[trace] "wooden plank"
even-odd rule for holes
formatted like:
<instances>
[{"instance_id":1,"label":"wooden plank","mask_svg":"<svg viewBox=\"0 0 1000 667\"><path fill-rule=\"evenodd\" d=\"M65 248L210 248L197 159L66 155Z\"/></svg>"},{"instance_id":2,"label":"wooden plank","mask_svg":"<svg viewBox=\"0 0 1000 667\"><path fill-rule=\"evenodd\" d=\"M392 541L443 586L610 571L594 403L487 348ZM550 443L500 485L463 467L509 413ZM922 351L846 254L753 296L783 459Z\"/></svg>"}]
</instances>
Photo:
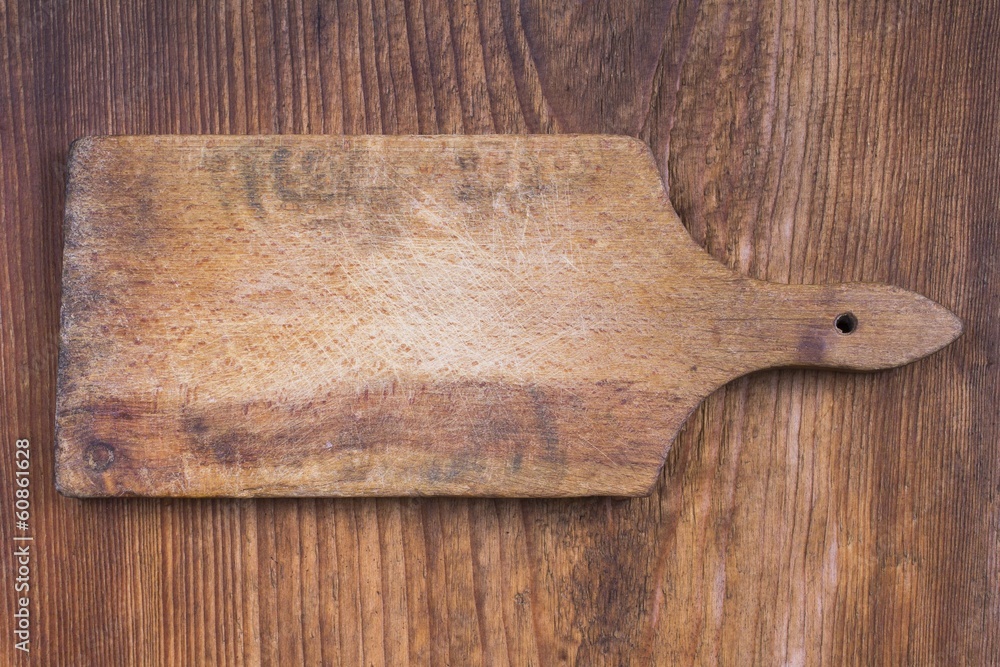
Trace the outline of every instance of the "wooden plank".
<instances>
[{"instance_id":1,"label":"wooden plank","mask_svg":"<svg viewBox=\"0 0 1000 667\"><path fill-rule=\"evenodd\" d=\"M510 664L809 664L990 664L1000 652L999 422L997 195L1000 149L998 4L807 1L602 3L479 2L266 3L6 2L0 12L0 338L2 480L13 480L13 440L29 437L32 456L32 656L20 664L280 665L319 652L324 663L381 665L402 654L412 665L498 663L480 640L449 631L451 616L500 604ZM964 336L939 354L898 371L861 375L793 370L757 373L716 392L687 420L651 498L530 501L439 499L224 500L66 499L54 489L53 429L66 146L87 134L498 132L570 131L637 135L651 144L674 205L699 245L740 273L779 282L878 281L916 290L954 310L967 325ZM381 641L360 623L361 611L394 602L368 580L376 569L390 579L400 558L406 563L406 631L384 611ZM0 549L0 588L14 590L13 550ZM0 635L0 661L18 662L7 625ZM380 533L378 562L358 563L376 528ZM0 595L0 619L12 619L17 599ZM402 541L391 534L394 507L402 511ZM9 545L16 527L0 518L0 540ZM318 572L309 573L312 520ZM472 601L467 577L450 579L472 562ZM319 620L307 611L318 594Z\"/></svg>"},{"instance_id":2,"label":"wooden plank","mask_svg":"<svg viewBox=\"0 0 1000 667\"><path fill-rule=\"evenodd\" d=\"M57 485L67 495L267 496L272 495L456 495L525 496L631 495L649 493L682 421L707 394L734 377L767 367L790 364L858 369L884 368L914 360L951 342L962 330L957 317L924 297L884 285L786 286L751 280L724 268L693 243L667 200L647 145L628 137L534 135L475 137L92 137L75 142L69 165L57 419Z\"/></svg>"}]
</instances>

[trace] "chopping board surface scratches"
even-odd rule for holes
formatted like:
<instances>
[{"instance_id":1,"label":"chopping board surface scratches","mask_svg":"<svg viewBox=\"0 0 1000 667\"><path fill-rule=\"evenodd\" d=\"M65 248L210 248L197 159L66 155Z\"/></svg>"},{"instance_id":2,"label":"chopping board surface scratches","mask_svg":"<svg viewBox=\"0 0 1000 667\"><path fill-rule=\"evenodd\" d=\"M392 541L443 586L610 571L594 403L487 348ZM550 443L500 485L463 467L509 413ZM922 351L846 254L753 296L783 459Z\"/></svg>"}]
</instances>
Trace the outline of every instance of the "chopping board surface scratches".
<instances>
[{"instance_id":1,"label":"chopping board surface scratches","mask_svg":"<svg viewBox=\"0 0 1000 667\"><path fill-rule=\"evenodd\" d=\"M951 312L921 296L887 285L788 286L756 281L722 267L690 239L669 203L647 146L629 138L600 136L269 137L90 137L73 144L67 198L57 421L57 477L60 490L71 495L493 495L497 497L647 493L683 420L704 396L734 377L762 368L791 365L870 370L904 364L946 345L962 328Z\"/></svg>"}]
</instances>

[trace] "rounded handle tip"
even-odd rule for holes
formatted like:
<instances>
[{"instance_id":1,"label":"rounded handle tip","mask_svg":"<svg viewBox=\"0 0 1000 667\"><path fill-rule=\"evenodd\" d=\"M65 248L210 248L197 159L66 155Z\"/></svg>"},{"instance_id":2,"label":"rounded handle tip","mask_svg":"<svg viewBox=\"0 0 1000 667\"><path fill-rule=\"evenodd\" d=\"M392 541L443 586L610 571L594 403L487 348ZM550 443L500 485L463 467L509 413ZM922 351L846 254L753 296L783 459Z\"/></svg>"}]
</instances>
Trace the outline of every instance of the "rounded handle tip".
<instances>
[{"instance_id":1,"label":"rounded handle tip","mask_svg":"<svg viewBox=\"0 0 1000 667\"><path fill-rule=\"evenodd\" d=\"M962 321L948 309L922 295L889 285L854 283L814 288L812 304L803 306L795 360L797 364L859 370L874 370L894 367L909 363L943 348L962 334Z\"/></svg>"}]
</instances>

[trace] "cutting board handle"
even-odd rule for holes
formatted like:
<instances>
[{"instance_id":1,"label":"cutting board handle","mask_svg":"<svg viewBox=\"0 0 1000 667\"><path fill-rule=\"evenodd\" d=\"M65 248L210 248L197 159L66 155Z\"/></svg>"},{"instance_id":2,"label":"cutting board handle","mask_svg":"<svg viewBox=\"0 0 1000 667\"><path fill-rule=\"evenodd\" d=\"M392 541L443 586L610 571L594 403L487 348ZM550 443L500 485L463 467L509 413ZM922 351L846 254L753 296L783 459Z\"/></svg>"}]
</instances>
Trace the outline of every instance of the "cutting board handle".
<instances>
[{"instance_id":1,"label":"cutting board handle","mask_svg":"<svg viewBox=\"0 0 1000 667\"><path fill-rule=\"evenodd\" d=\"M741 328L756 340L757 350L748 354L761 368L780 366L816 367L863 371L883 369L904 365L944 347L960 335L963 329L961 320L946 308L921 295L895 286L872 283L847 283L823 285L785 285L748 279L738 291L743 307L757 311L757 317L742 312Z\"/></svg>"}]
</instances>

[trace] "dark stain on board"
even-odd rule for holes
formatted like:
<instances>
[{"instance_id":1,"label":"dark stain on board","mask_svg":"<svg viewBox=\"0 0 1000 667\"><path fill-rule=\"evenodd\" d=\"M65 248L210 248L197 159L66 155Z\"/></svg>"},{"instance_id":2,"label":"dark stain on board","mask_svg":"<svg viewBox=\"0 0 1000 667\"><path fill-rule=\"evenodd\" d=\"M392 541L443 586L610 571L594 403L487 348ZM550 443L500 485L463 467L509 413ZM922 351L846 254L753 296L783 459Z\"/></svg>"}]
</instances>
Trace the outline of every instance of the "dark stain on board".
<instances>
[{"instance_id":1,"label":"dark stain on board","mask_svg":"<svg viewBox=\"0 0 1000 667\"><path fill-rule=\"evenodd\" d=\"M394 415L383 413L376 413L359 416L351 415L346 418L334 439L337 450L360 451L370 450L383 451L387 450L399 441L403 434L402 421Z\"/></svg>"},{"instance_id":2,"label":"dark stain on board","mask_svg":"<svg viewBox=\"0 0 1000 667\"><path fill-rule=\"evenodd\" d=\"M469 483L475 483L486 469L487 465L476 458L472 452L465 452L448 457L444 465L434 462L427 465L424 474L427 479L434 483L462 482Z\"/></svg>"},{"instance_id":3,"label":"dark stain on board","mask_svg":"<svg viewBox=\"0 0 1000 667\"><path fill-rule=\"evenodd\" d=\"M538 387L532 386L526 389L530 397L538 431L545 446L545 459L554 463L561 463L565 458L565 454L560 449L558 431L551 416L544 391Z\"/></svg>"},{"instance_id":4,"label":"dark stain on board","mask_svg":"<svg viewBox=\"0 0 1000 667\"><path fill-rule=\"evenodd\" d=\"M500 454L522 447L527 438L521 425L514 419L507 417L489 417L478 420L474 423L470 431L470 441L476 449L497 450Z\"/></svg>"},{"instance_id":5,"label":"dark stain on board","mask_svg":"<svg viewBox=\"0 0 1000 667\"><path fill-rule=\"evenodd\" d=\"M276 193L283 202L295 204L327 202L332 201L337 195L338 190L337 175L340 170L332 168L330 152L316 149L294 152L286 147L280 147L272 153L270 165Z\"/></svg>"},{"instance_id":6,"label":"dark stain on board","mask_svg":"<svg viewBox=\"0 0 1000 667\"><path fill-rule=\"evenodd\" d=\"M824 359L827 342L822 333L814 333L810 332L802 336L797 343L797 350L800 363L809 364L821 365Z\"/></svg>"},{"instance_id":7,"label":"dark stain on board","mask_svg":"<svg viewBox=\"0 0 1000 667\"><path fill-rule=\"evenodd\" d=\"M456 157L456 163L462 172L477 172L479 167L479 157L478 153L471 151L466 152L460 152Z\"/></svg>"},{"instance_id":8,"label":"dark stain on board","mask_svg":"<svg viewBox=\"0 0 1000 667\"><path fill-rule=\"evenodd\" d=\"M253 154L248 152L240 152L238 158L240 177L240 184L247 204L257 217L265 216L265 211L260 194L261 177Z\"/></svg>"},{"instance_id":9,"label":"dark stain on board","mask_svg":"<svg viewBox=\"0 0 1000 667\"><path fill-rule=\"evenodd\" d=\"M210 438L207 443L209 450L217 462L224 464L234 464L238 465L246 463L251 464L256 463L258 455L255 447L248 446L252 441L252 435L241 428L227 431L216 437Z\"/></svg>"},{"instance_id":10,"label":"dark stain on board","mask_svg":"<svg viewBox=\"0 0 1000 667\"><path fill-rule=\"evenodd\" d=\"M473 181L468 181L454 186L453 193L456 200L471 207L479 207L491 203L491 198L488 191L480 183Z\"/></svg>"},{"instance_id":11,"label":"dark stain on board","mask_svg":"<svg viewBox=\"0 0 1000 667\"><path fill-rule=\"evenodd\" d=\"M228 211L243 203L256 219L263 219L266 215L261 192L264 186L259 166L259 152L251 148L238 148L236 149L213 149L206 152L198 166L216 191L218 203L222 209Z\"/></svg>"},{"instance_id":12,"label":"dark stain on board","mask_svg":"<svg viewBox=\"0 0 1000 667\"><path fill-rule=\"evenodd\" d=\"M188 434L193 451L203 458L215 463L229 465L253 464L257 462L261 451L268 449L259 442L259 436L244 429L233 427L229 419L221 419L199 414L192 414L182 419L183 430Z\"/></svg>"},{"instance_id":13,"label":"dark stain on board","mask_svg":"<svg viewBox=\"0 0 1000 667\"><path fill-rule=\"evenodd\" d=\"M560 466L590 455L582 450L574 432L586 428L598 429L597 445L610 438L629 443L629 456L615 456L610 465L632 467L654 461L663 445L652 433L633 439L629 422L618 422L618 397L631 394L637 403L652 399L613 382L578 386L570 390L537 385L524 386L480 381L432 385L380 387L300 402L276 404L270 401L178 408L142 401L109 401L61 411L60 439L73 453L73 465L101 484L91 489L74 489L87 495L112 495L132 489L177 488L182 459L195 467L266 470L325 465L331 483L366 484L375 479L402 493L415 493L450 484L452 493L484 484L493 485L526 477L540 490L559 485ZM421 461L416 468L395 468L393 461Z\"/></svg>"},{"instance_id":14,"label":"dark stain on board","mask_svg":"<svg viewBox=\"0 0 1000 667\"><path fill-rule=\"evenodd\" d=\"M294 150L287 147L281 147L272 152L269 163L274 193L277 197L279 206L317 215L320 219L362 221L374 229L379 229L396 220L405 207L415 205L426 206L424 193L414 186L391 164L363 151L318 149Z\"/></svg>"}]
</instances>

